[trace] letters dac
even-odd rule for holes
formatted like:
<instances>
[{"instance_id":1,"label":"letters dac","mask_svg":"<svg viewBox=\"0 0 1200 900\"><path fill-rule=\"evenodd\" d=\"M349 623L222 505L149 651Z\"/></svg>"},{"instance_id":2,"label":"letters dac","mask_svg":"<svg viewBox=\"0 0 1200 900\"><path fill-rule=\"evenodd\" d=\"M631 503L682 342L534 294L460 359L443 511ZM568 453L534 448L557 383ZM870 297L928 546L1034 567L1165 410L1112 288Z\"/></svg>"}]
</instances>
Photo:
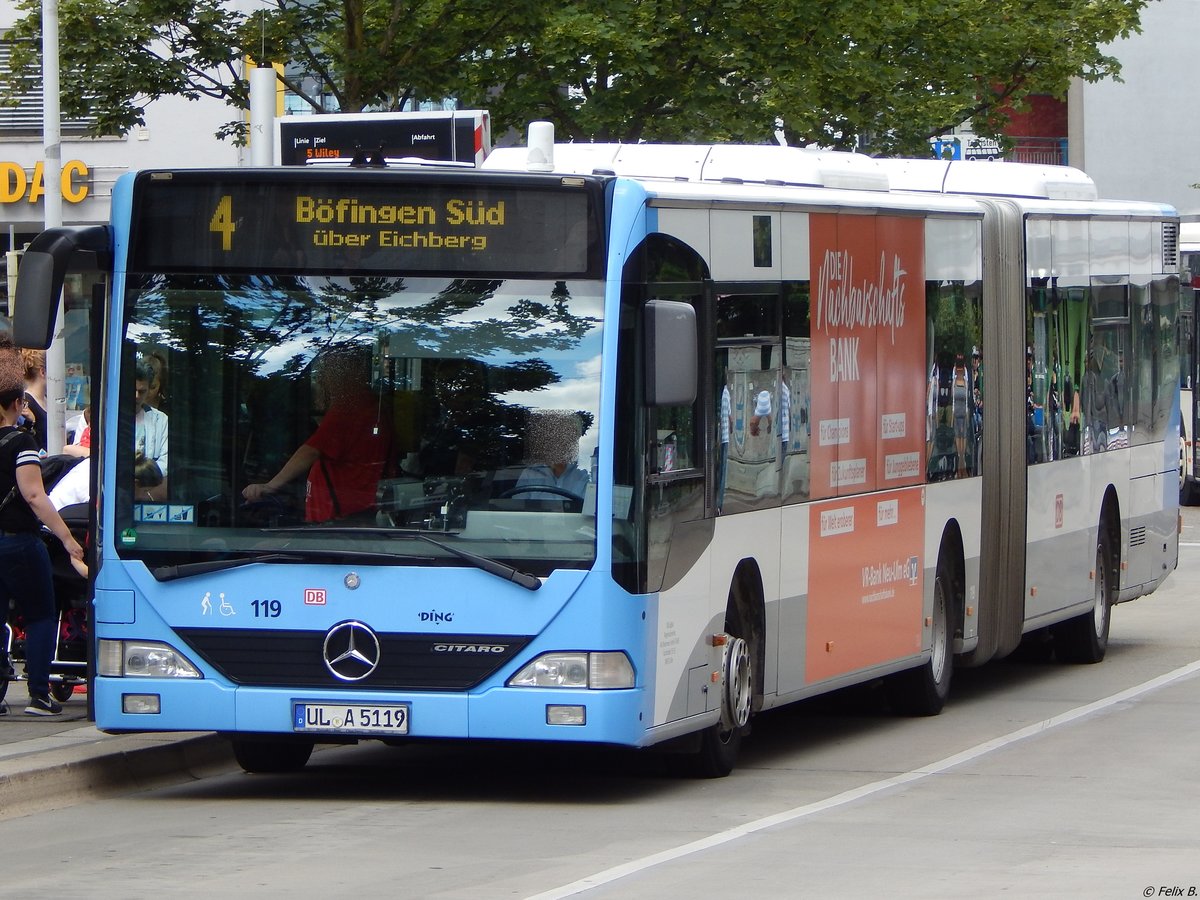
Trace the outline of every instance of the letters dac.
<instances>
[{"instance_id":1,"label":"letters dac","mask_svg":"<svg viewBox=\"0 0 1200 900\"><path fill-rule=\"evenodd\" d=\"M45 192L44 181L44 162L38 161L31 175L16 162L0 162L0 203L12 203L24 199L33 204L43 198ZM63 163L60 180L62 196L68 203L81 203L89 195L90 175L88 167L82 161L73 160Z\"/></svg>"}]
</instances>

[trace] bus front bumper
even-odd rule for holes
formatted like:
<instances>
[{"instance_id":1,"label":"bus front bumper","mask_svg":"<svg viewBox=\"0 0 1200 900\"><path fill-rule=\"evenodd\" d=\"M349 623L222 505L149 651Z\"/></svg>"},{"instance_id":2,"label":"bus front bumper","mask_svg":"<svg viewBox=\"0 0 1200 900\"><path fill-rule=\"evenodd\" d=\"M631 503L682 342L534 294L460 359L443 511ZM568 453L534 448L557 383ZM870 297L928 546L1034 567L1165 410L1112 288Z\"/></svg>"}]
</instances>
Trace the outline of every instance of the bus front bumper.
<instances>
[{"instance_id":1,"label":"bus front bumper","mask_svg":"<svg viewBox=\"0 0 1200 900\"><path fill-rule=\"evenodd\" d=\"M641 689L593 690L496 687L476 693L390 692L289 688L231 687L210 679L167 679L96 677L94 687L96 725L100 730L116 732L196 731L266 734L309 734L316 742L361 739L449 739L557 741L642 746L647 740L645 696ZM347 726L346 717L358 717Z\"/></svg>"}]
</instances>

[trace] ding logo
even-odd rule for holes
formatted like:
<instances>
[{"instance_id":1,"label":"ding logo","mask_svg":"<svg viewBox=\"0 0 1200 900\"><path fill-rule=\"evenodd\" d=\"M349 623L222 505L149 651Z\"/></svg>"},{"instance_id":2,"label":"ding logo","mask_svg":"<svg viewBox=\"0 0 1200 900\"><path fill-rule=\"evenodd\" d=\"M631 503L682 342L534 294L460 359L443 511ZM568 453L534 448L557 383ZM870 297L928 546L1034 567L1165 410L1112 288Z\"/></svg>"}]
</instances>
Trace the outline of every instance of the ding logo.
<instances>
[{"instance_id":1,"label":"ding logo","mask_svg":"<svg viewBox=\"0 0 1200 900\"><path fill-rule=\"evenodd\" d=\"M326 635L323 647L323 656L326 667L334 677L342 681L351 682L363 680L375 671L380 661L381 649L377 636L366 624L356 621L346 621L333 626Z\"/></svg>"}]
</instances>

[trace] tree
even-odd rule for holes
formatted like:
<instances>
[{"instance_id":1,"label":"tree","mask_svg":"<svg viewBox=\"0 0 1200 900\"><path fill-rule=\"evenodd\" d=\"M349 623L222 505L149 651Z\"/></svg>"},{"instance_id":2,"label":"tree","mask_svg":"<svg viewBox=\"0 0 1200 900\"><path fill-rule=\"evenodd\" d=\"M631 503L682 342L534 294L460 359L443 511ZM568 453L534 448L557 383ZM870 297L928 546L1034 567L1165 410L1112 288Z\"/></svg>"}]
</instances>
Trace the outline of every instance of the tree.
<instances>
[{"instance_id":1,"label":"tree","mask_svg":"<svg viewBox=\"0 0 1200 900\"><path fill-rule=\"evenodd\" d=\"M248 86L242 74L243 59L263 65L281 61L294 62L309 78L283 74L284 85L318 111L324 111L320 94L332 94L338 109L347 113L370 109L399 110L409 98L441 97L445 83L461 77L459 69L494 36L521 29L532 18L533 0L386 0L265 0L263 7L246 13L225 0L62 0L59 5L62 46L62 110L68 118L92 117L96 134L122 134L143 123L147 104L169 94L195 99L205 96L221 99L240 111L248 107ZM0 82L0 96L20 93L20 83L37 75L40 62L41 0L18 0L24 15L6 36L13 46L10 83ZM241 117L222 128L221 136L244 136L245 124ZM309 79L315 79L319 90L305 88Z\"/></svg>"},{"instance_id":2,"label":"tree","mask_svg":"<svg viewBox=\"0 0 1200 900\"><path fill-rule=\"evenodd\" d=\"M560 134L576 139L769 141L779 120L790 143L850 148L861 145L876 153L928 154L927 140L971 118L979 135L999 137L1008 117L1030 93L1064 96L1073 76L1093 81L1119 75L1119 62L1100 48L1139 29L1139 13L1148 0L941 0L787 0L577 0L548 11L537 33L510 36L507 51L479 61L477 84L457 91L473 103L487 96L498 121L519 123L538 116L554 122Z\"/></svg>"},{"instance_id":3,"label":"tree","mask_svg":"<svg viewBox=\"0 0 1200 900\"><path fill-rule=\"evenodd\" d=\"M309 71L344 111L400 108L407 99L455 96L466 106L490 107L499 130L542 117L554 122L561 137L585 140L770 141L780 121L789 142L927 155L927 139L971 118L979 135L999 137L1009 114L1030 94L1064 95L1073 76L1096 80L1119 75L1119 62L1101 48L1138 30L1140 10L1151 0L860 0L570 0L552 5L523 0L274 0L258 14L234 13L222 0L60 0L64 24L64 112L97 117L99 131L123 131L140 121L146 102L165 94L218 96L244 108L247 88L236 79L236 59L287 60ZM23 41L37 35L39 0L20 0L26 14L10 36ZM291 77L287 87L319 107L319 99ZM28 64L37 52L31 43L14 61Z\"/></svg>"}]
</instances>

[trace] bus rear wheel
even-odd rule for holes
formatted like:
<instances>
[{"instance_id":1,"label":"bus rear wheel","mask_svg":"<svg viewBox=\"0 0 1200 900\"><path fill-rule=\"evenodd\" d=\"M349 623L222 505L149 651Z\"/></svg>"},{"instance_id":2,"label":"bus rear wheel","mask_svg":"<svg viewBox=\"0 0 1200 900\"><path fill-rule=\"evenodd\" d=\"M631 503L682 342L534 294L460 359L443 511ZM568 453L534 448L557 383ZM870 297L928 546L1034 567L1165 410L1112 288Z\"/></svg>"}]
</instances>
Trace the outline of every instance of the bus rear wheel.
<instances>
[{"instance_id":1,"label":"bus rear wheel","mask_svg":"<svg viewBox=\"0 0 1200 900\"><path fill-rule=\"evenodd\" d=\"M949 694L953 670L953 646L955 629L953 580L947 566L940 557L934 584L931 654L925 665L893 675L888 683L889 697L894 708L902 714L916 716L932 716L941 713Z\"/></svg>"},{"instance_id":2,"label":"bus rear wheel","mask_svg":"<svg viewBox=\"0 0 1200 900\"><path fill-rule=\"evenodd\" d=\"M1185 455L1191 451L1185 430L1181 428L1179 446L1179 500L1181 506L1189 506L1196 505L1200 499L1200 492L1193 478L1188 477Z\"/></svg>"},{"instance_id":3,"label":"bus rear wheel","mask_svg":"<svg viewBox=\"0 0 1200 900\"><path fill-rule=\"evenodd\" d=\"M1054 626L1055 653L1062 662L1093 664L1102 661L1106 654L1115 588L1115 570L1108 529L1102 525L1097 545L1096 554L1093 603L1090 611Z\"/></svg>"},{"instance_id":4,"label":"bus rear wheel","mask_svg":"<svg viewBox=\"0 0 1200 900\"><path fill-rule=\"evenodd\" d=\"M245 772L253 774L269 774L293 772L302 769L307 763L314 748L314 743L310 741L232 738L231 743L235 759Z\"/></svg>"}]
</instances>

